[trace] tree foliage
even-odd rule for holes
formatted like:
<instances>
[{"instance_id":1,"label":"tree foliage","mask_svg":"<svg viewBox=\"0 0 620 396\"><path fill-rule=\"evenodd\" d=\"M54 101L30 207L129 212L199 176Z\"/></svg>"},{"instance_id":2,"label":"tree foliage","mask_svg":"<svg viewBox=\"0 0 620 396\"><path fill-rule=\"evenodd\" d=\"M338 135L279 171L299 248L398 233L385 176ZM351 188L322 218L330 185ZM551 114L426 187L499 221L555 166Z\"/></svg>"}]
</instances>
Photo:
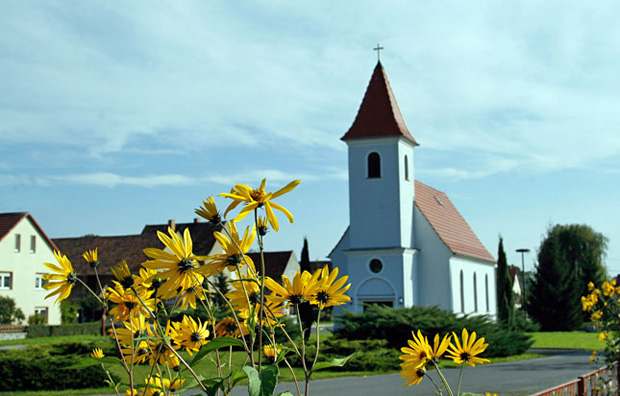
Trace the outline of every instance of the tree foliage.
<instances>
[{"instance_id":1,"label":"tree foliage","mask_svg":"<svg viewBox=\"0 0 620 396\"><path fill-rule=\"evenodd\" d=\"M510 328L514 325L514 298L507 260L503 245L503 238L499 237L497 272L497 318L500 323Z\"/></svg>"},{"instance_id":2,"label":"tree foliage","mask_svg":"<svg viewBox=\"0 0 620 396\"><path fill-rule=\"evenodd\" d=\"M24 320L25 318L23 311L17 307L15 302L11 297L0 296L0 324L9 324L18 323Z\"/></svg>"},{"instance_id":3,"label":"tree foliage","mask_svg":"<svg viewBox=\"0 0 620 396\"><path fill-rule=\"evenodd\" d=\"M317 315L317 309L308 302L305 302L299 305L299 310L302 326L304 331L303 335L305 339L309 339L311 327L314 319ZM307 238L304 238L303 249L302 247L300 266L301 271L305 271L312 272L311 269L309 255L309 250Z\"/></svg>"},{"instance_id":4,"label":"tree foliage","mask_svg":"<svg viewBox=\"0 0 620 396\"><path fill-rule=\"evenodd\" d=\"M546 331L573 330L579 327L585 319L581 309L581 296L588 294L587 285L589 281L599 284L605 280L606 272L603 262L607 246L607 238L586 225L573 225L556 225L549 229L539 248L537 265L534 283L530 299L529 312L541 325L541 330Z\"/></svg>"}]
</instances>

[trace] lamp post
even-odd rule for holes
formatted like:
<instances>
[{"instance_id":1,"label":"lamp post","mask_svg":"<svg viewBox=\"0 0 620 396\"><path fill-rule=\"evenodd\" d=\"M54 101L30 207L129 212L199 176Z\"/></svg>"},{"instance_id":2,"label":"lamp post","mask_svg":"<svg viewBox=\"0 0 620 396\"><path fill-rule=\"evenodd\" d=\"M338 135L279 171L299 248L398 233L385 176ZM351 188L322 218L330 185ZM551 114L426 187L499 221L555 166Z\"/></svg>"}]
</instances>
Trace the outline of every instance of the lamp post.
<instances>
[{"instance_id":1,"label":"lamp post","mask_svg":"<svg viewBox=\"0 0 620 396\"><path fill-rule=\"evenodd\" d=\"M521 253L522 259L522 306L524 318L528 317L527 316L526 311L526 290L525 277L524 258L524 254L530 251L530 249L522 248L516 250L516 252Z\"/></svg>"}]
</instances>

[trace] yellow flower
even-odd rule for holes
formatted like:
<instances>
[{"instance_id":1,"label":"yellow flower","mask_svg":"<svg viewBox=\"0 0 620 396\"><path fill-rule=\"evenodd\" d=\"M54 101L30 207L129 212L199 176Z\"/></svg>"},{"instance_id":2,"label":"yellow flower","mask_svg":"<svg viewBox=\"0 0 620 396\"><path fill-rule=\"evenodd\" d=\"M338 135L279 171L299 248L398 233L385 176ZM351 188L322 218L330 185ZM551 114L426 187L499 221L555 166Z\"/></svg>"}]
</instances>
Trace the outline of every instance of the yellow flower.
<instances>
[{"instance_id":1,"label":"yellow flower","mask_svg":"<svg viewBox=\"0 0 620 396\"><path fill-rule=\"evenodd\" d=\"M593 321L597 321L602 318L603 312L599 310L595 312L591 315L591 320Z\"/></svg>"},{"instance_id":2,"label":"yellow flower","mask_svg":"<svg viewBox=\"0 0 620 396\"><path fill-rule=\"evenodd\" d=\"M125 392L125 396L138 396L138 392L134 389L127 389Z\"/></svg>"},{"instance_id":3,"label":"yellow flower","mask_svg":"<svg viewBox=\"0 0 620 396\"><path fill-rule=\"evenodd\" d=\"M287 316L287 311L283 307L268 301L264 304L265 316L259 322L259 306L257 305L250 308L243 308L239 310L238 317L244 320L244 325L249 328L253 325L259 323L271 329L281 326L278 322L278 319Z\"/></svg>"},{"instance_id":4,"label":"yellow flower","mask_svg":"<svg viewBox=\"0 0 620 396\"><path fill-rule=\"evenodd\" d=\"M177 344L174 349L179 349L183 346L190 356L192 356L193 352L197 352L202 346L209 342L209 332L207 328L208 322L202 323L199 318L197 323L191 316L184 315L181 322L173 322L170 333L171 339Z\"/></svg>"},{"instance_id":5,"label":"yellow flower","mask_svg":"<svg viewBox=\"0 0 620 396\"><path fill-rule=\"evenodd\" d=\"M258 189L253 189L246 185L242 184L236 184L230 193L224 193L219 195L233 200L226 210L224 216L243 202L247 203L234 220L235 221L240 221L249 213L258 208L264 207L268 221L276 232L279 230L279 225L273 209L278 210L285 214L289 221L293 223L293 217L289 211L280 205L271 202L271 200L291 191L302 181L296 180L291 182L281 189L274 193L266 193L265 190L266 179L263 179Z\"/></svg>"},{"instance_id":6,"label":"yellow flower","mask_svg":"<svg viewBox=\"0 0 620 396\"><path fill-rule=\"evenodd\" d=\"M217 275L225 268L232 272L236 270L237 266L241 267L247 263L254 272L254 262L246 254L254 242L255 238L255 231L253 227L251 234L249 233L250 227L246 227L245 233L240 240L237 229L233 222L229 222L231 239L217 231L213 234L225 253L216 255L210 257L211 261L199 270L206 276Z\"/></svg>"},{"instance_id":7,"label":"yellow flower","mask_svg":"<svg viewBox=\"0 0 620 396\"><path fill-rule=\"evenodd\" d=\"M604 332L601 332L598 337L599 342L601 342L607 338L608 333Z\"/></svg>"},{"instance_id":8,"label":"yellow flower","mask_svg":"<svg viewBox=\"0 0 620 396\"><path fill-rule=\"evenodd\" d=\"M590 364L594 363L595 359L596 359L597 351L593 351L591 356L589 360Z\"/></svg>"},{"instance_id":9,"label":"yellow flower","mask_svg":"<svg viewBox=\"0 0 620 396\"><path fill-rule=\"evenodd\" d=\"M191 237L188 228L185 229L182 240L171 228L167 228L170 236L158 231L157 235L160 240L172 253L160 249L152 248L144 249L145 255L153 259L142 264L145 268L159 270L165 270L158 275L163 279L166 279L161 287L162 293L168 294L172 291L179 292L190 288L194 286L203 284L204 276L198 270L198 262L206 259L207 257L197 256L192 253L193 245Z\"/></svg>"},{"instance_id":10,"label":"yellow flower","mask_svg":"<svg viewBox=\"0 0 620 396\"><path fill-rule=\"evenodd\" d=\"M178 378L172 383L166 378L162 378L157 374L145 380L146 386L141 387L140 395L144 394L146 396L158 396L169 395L174 392L181 387L185 380Z\"/></svg>"},{"instance_id":11,"label":"yellow flower","mask_svg":"<svg viewBox=\"0 0 620 396\"><path fill-rule=\"evenodd\" d=\"M476 362L482 364L491 360L477 357L475 356L485 351L489 344L484 343L485 339L484 336L476 341L476 333L472 332L470 336L465 328L462 333L462 344L457 335L453 332L453 339L455 343L450 342L450 347L448 351L449 358L450 358L456 363L463 363L475 367Z\"/></svg>"},{"instance_id":12,"label":"yellow flower","mask_svg":"<svg viewBox=\"0 0 620 396\"><path fill-rule=\"evenodd\" d=\"M215 204L214 199L211 195L207 199L203 200L203 204L199 209L195 209L195 213L209 221L214 224L220 224L222 219L219 213Z\"/></svg>"},{"instance_id":13,"label":"yellow flower","mask_svg":"<svg viewBox=\"0 0 620 396\"><path fill-rule=\"evenodd\" d=\"M120 344L127 345L132 344L134 340L147 334L147 327L150 325L145 321L145 317L142 315L135 315L128 321L123 322L124 328L116 328L116 336ZM114 337L113 331L110 336Z\"/></svg>"},{"instance_id":14,"label":"yellow flower","mask_svg":"<svg viewBox=\"0 0 620 396\"><path fill-rule=\"evenodd\" d=\"M238 310L240 310L249 308L248 303L252 306L260 303L260 283L258 278L252 274L247 274L243 279L234 281L229 283L234 287L234 290L226 294L226 296L234 307Z\"/></svg>"},{"instance_id":15,"label":"yellow flower","mask_svg":"<svg viewBox=\"0 0 620 396\"><path fill-rule=\"evenodd\" d=\"M231 337L240 338L241 334L246 335L250 333L246 325L242 322L240 323L241 331L240 330L235 319L232 317L226 317L216 324L215 329L215 337Z\"/></svg>"},{"instance_id":16,"label":"yellow flower","mask_svg":"<svg viewBox=\"0 0 620 396\"><path fill-rule=\"evenodd\" d=\"M107 296L111 302L117 304L114 308L110 309L110 314L113 314L115 320L127 320L131 317L136 316L142 313L144 315L150 315L148 310L153 311L155 307L155 303L154 299L149 298L145 295L139 295L147 307L143 306L138 297L131 289L125 289L120 283L113 281L115 287L107 287Z\"/></svg>"},{"instance_id":17,"label":"yellow flower","mask_svg":"<svg viewBox=\"0 0 620 396\"><path fill-rule=\"evenodd\" d=\"M417 368L424 367L428 361L432 356L432 350L426 337L422 335L421 331L418 329L417 335L412 331L413 340L407 340L409 347L400 348L404 355L399 356L402 361L401 365L403 369L410 368Z\"/></svg>"},{"instance_id":18,"label":"yellow flower","mask_svg":"<svg viewBox=\"0 0 620 396\"><path fill-rule=\"evenodd\" d=\"M321 272L320 271L316 271L314 276L306 271L301 272L297 271L294 276L292 284L287 275L282 275L282 286L269 277L265 277L265 286L274 293L270 295L267 298L275 303L280 304L286 301L292 304L297 305L305 301L309 301L312 297L311 290L315 285Z\"/></svg>"},{"instance_id":19,"label":"yellow flower","mask_svg":"<svg viewBox=\"0 0 620 396\"><path fill-rule=\"evenodd\" d=\"M97 248L93 249L95 250L87 250L82 256L89 265L93 268L97 267L99 265Z\"/></svg>"},{"instance_id":20,"label":"yellow flower","mask_svg":"<svg viewBox=\"0 0 620 396\"><path fill-rule=\"evenodd\" d=\"M273 360L275 360L280 353L281 353L282 349L278 344L275 349L273 345L268 344L263 347L263 351L265 356Z\"/></svg>"},{"instance_id":21,"label":"yellow flower","mask_svg":"<svg viewBox=\"0 0 620 396\"><path fill-rule=\"evenodd\" d=\"M105 356L101 348L96 348L94 349L93 349L90 356L94 358L101 359Z\"/></svg>"},{"instance_id":22,"label":"yellow flower","mask_svg":"<svg viewBox=\"0 0 620 396\"><path fill-rule=\"evenodd\" d=\"M312 294L312 297L310 301L311 304L319 305L323 309L327 307L344 304L351 299L344 294L352 284L345 285L348 279L348 275L336 280L338 274L338 269L336 266L330 274L328 266L324 266L322 270L316 270L321 271L320 278L312 288L308 292Z\"/></svg>"},{"instance_id":23,"label":"yellow flower","mask_svg":"<svg viewBox=\"0 0 620 396\"><path fill-rule=\"evenodd\" d=\"M434 338L434 343L431 355L431 358L437 359L441 358L447 349L449 345L451 339L451 335L445 335L441 341L440 343L439 338L439 334L436 334Z\"/></svg>"},{"instance_id":24,"label":"yellow flower","mask_svg":"<svg viewBox=\"0 0 620 396\"><path fill-rule=\"evenodd\" d=\"M498 395L497 393L493 393L485 392L485 396L498 396Z\"/></svg>"},{"instance_id":25,"label":"yellow flower","mask_svg":"<svg viewBox=\"0 0 620 396\"><path fill-rule=\"evenodd\" d=\"M134 278L131 273L125 260L124 260L111 269L112 273L122 286L127 289L130 288L134 285Z\"/></svg>"},{"instance_id":26,"label":"yellow flower","mask_svg":"<svg viewBox=\"0 0 620 396\"><path fill-rule=\"evenodd\" d=\"M402 375L401 379L410 379L403 385L405 386L418 385L422 380L426 373L426 371L423 367L403 366L403 367L400 373Z\"/></svg>"},{"instance_id":27,"label":"yellow flower","mask_svg":"<svg viewBox=\"0 0 620 396\"><path fill-rule=\"evenodd\" d=\"M123 356L127 363L137 364L148 363L151 367L156 363L165 364L172 368L179 366L174 354L166 344L165 339L159 334L151 326L147 326L147 335L150 339L141 341L124 346L122 350ZM168 322L164 331L164 336L169 337L171 333L171 328Z\"/></svg>"},{"instance_id":28,"label":"yellow flower","mask_svg":"<svg viewBox=\"0 0 620 396\"><path fill-rule=\"evenodd\" d=\"M48 282L43 285L43 288L47 290L54 289L58 289L44 297L46 299L55 295L59 295L55 302L58 303L67 298L70 294L73 286L78 281L77 274L74 270L70 261L66 256L57 251L54 251L55 258L60 265L60 267L51 263L43 263L47 268L53 271L57 272L57 274L45 274L42 278Z\"/></svg>"},{"instance_id":29,"label":"yellow flower","mask_svg":"<svg viewBox=\"0 0 620 396\"><path fill-rule=\"evenodd\" d=\"M162 299L166 300L176 297L179 299L174 304L180 309L186 309L188 306L195 310L197 306L196 303L197 300L205 300L209 291L198 285L182 291L181 291L179 295L176 291L171 291L167 294L162 295Z\"/></svg>"},{"instance_id":30,"label":"yellow flower","mask_svg":"<svg viewBox=\"0 0 620 396\"><path fill-rule=\"evenodd\" d=\"M605 281L602 285L601 288L605 297L611 297L615 292L615 288L613 283Z\"/></svg>"},{"instance_id":31,"label":"yellow flower","mask_svg":"<svg viewBox=\"0 0 620 396\"><path fill-rule=\"evenodd\" d=\"M590 292L594 289L595 285L594 286L593 282L590 281L587 285L588 291L590 291Z\"/></svg>"},{"instance_id":32,"label":"yellow flower","mask_svg":"<svg viewBox=\"0 0 620 396\"><path fill-rule=\"evenodd\" d=\"M160 289L164 282L161 278L156 270L145 268L140 268L138 275L134 277L135 285L136 290L140 293L143 293L152 297L154 292L157 291L157 297L161 297L162 294Z\"/></svg>"},{"instance_id":33,"label":"yellow flower","mask_svg":"<svg viewBox=\"0 0 620 396\"><path fill-rule=\"evenodd\" d=\"M267 234L268 230L268 221L265 217L259 216L257 219L257 223L256 225L259 235L264 236Z\"/></svg>"}]
</instances>

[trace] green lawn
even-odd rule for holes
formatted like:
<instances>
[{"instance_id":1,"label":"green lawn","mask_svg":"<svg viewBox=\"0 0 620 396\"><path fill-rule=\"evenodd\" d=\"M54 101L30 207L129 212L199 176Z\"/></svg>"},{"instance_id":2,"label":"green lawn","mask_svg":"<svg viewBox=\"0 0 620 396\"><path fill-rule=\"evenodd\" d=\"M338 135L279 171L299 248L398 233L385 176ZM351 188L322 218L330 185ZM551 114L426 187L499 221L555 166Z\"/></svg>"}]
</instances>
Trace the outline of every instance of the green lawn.
<instances>
[{"instance_id":1,"label":"green lawn","mask_svg":"<svg viewBox=\"0 0 620 396\"><path fill-rule=\"evenodd\" d=\"M85 342L95 341L104 339L104 336L94 335L71 335L69 336L43 337L32 338L28 338L15 340L8 340L0 341L0 346L15 345L30 345L47 344L66 341Z\"/></svg>"},{"instance_id":2,"label":"green lawn","mask_svg":"<svg viewBox=\"0 0 620 396\"><path fill-rule=\"evenodd\" d=\"M534 340L533 348L565 348L591 350L600 350L604 348L604 343L598 341L598 333L578 332L536 332L531 334Z\"/></svg>"}]
</instances>

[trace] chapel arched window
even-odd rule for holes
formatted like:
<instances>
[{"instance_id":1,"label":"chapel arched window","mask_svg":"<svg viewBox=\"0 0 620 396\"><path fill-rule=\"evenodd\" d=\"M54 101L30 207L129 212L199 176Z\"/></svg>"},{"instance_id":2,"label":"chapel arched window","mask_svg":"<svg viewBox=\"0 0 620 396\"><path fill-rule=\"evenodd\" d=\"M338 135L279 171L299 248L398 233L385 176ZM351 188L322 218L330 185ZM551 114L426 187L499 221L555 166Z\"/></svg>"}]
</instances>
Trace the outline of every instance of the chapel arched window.
<instances>
[{"instance_id":1,"label":"chapel arched window","mask_svg":"<svg viewBox=\"0 0 620 396\"><path fill-rule=\"evenodd\" d=\"M373 152L368 155L368 171L367 176L370 180L370 178L381 178L381 160L380 156L377 152Z\"/></svg>"}]
</instances>

